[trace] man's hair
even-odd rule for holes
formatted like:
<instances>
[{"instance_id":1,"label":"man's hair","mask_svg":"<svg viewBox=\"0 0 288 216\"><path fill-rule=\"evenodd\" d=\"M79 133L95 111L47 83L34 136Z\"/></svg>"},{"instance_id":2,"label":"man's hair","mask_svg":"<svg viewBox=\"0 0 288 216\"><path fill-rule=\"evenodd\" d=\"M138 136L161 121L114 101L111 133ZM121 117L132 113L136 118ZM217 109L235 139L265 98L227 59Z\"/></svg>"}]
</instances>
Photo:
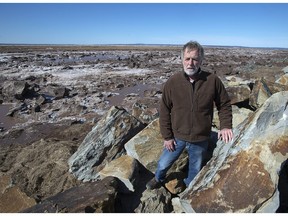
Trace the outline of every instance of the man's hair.
<instances>
[{"instance_id":1,"label":"man's hair","mask_svg":"<svg viewBox=\"0 0 288 216\"><path fill-rule=\"evenodd\" d=\"M202 46L196 41L190 41L184 45L181 51L181 58L183 61L184 55L184 53L186 49L190 51L193 50L198 50L199 55L200 53L200 57L203 61L204 57L204 50Z\"/></svg>"}]
</instances>

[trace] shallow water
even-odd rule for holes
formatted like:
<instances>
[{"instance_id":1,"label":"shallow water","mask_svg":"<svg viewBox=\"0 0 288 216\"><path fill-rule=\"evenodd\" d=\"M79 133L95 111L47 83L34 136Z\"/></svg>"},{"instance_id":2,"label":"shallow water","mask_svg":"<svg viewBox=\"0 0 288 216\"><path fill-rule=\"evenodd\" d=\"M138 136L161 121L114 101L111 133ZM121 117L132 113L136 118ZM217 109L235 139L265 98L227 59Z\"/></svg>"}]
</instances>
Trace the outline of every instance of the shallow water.
<instances>
[{"instance_id":1,"label":"shallow water","mask_svg":"<svg viewBox=\"0 0 288 216\"><path fill-rule=\"evenodd\" d=\"M136 97L140 97L143 98L144 96L144 92L154 87L155 88L160 88L160 85L153 85L141 84L137 84L135 85L130 87L126 87L121 89L114 92L112 92L117 94L112 97L108 97L107 99L112 106L116 106L121 104L126 97L130 94L135 94L139 95Z\"/></svg>"},{"instance_id":2,"label":"shallow water","mask_svg":"<svg viewBox=\"0 0 288 216\"><path fill-rule=\"evenodd\" d=\"M13 104L0 104L0 130L7 130L12 128L17 122L18 121L14 118L9 116L6 116L9 111L13 106Z\"/></svg>"}]
</instances>

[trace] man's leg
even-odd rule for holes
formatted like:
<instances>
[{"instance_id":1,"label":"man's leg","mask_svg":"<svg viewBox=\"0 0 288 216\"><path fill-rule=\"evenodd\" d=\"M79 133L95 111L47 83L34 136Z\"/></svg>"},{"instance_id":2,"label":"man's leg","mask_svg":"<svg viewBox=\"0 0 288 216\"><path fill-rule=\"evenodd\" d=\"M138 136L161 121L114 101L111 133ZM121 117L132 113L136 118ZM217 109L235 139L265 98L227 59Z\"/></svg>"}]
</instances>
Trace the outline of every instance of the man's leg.
<instances>
[{"instance_id":1,"label":"man's leg","mask_svg":"<svg viewBox=\"0 0 288 216\"><path fill-rule=\"evenodd\" d=\"M157 171L156 169L155 175L155 179L159 182L163 182L165 179L167 171L170 169L173 164L179 157L183 151L186 145L186 142L178 139L175 139L176 142L175 151L171 152L164 148L163 152L158 162Z\"/></svg>"},{"instance_id":2,"label":"man's leg","mask_svg":"<svg viewBox=\"0 0 288 216\"><path fill-rule=\"evenodd\" d=\"M188 175L186 179L184 179L184 181L187 187L188 187L190 183L202 168L202 163L206 152L208 148L208 141L202 141L204 142L191 143L187 144L186 148L189 156L189 160Z\"/></svg>"},{"instance_id":3,"label":"man's leg","mask_svg":"<svg viewBox=\"0 0 288 216\"><path fill-rule=\"evenodd\" d=\"M160 187L162 182L164 182L166 175L166 174L169 169L173 164L179 157L183 151L186 145L186 143L187 142L176 139L175 140L176 142L175 151L171 152L169 152L165 147L159 159L157 169L155 173L155 177L146 184L146 188L149 189L153 189L158 188Z\"/></svg>"}]
</instances>

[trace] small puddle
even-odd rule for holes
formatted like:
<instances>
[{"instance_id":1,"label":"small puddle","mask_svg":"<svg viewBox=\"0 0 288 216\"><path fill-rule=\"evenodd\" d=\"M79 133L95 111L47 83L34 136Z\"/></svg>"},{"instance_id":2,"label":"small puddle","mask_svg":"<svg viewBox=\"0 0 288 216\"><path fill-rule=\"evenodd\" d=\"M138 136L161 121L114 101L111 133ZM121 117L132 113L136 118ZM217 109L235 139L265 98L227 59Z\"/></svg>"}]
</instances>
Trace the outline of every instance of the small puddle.
<instances>
[{"instance_id":1,"label":"small puddle","mask_svg":"<svg viewBox=\"0 0 288 216\"><path fill-rule=\"evenodd\" d=\"M12 117L8 116L6 116L9 111L13 106L13 104L0 104L0 131L11 129L17 122L18 124L17 120Z\"/></svg>"},{"instance_id":2,"label":"small puddle","mask_svg":"<svg viewBox=\"0 0 288 216\"><path fill-rule=\"evenodd\" d=\"M162 85L155 85L139 84L134 85L136 86L126 87L125 87L116 91L111 92L116 94L111 97L108 97L107 99L112 106L116 106L121 104L126 97L130 94L136 94L138 98L139 97L143 98L145 95L144 96L145 91L153 89L154 90L159 89L160 91L160 86Z\"/></svg>"}]
</instances>

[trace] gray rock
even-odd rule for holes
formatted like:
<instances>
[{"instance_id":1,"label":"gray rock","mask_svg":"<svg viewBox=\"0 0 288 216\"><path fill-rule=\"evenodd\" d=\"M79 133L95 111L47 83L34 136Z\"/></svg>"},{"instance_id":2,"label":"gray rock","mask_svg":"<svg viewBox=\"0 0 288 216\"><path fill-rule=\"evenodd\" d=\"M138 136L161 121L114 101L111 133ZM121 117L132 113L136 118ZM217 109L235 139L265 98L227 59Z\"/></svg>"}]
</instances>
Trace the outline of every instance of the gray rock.
<instances>
[{"instance_id":1,"label":"gray rock","mask_svg":"<svg viewBox=\"0 0 288 216\"><path fill-rule=\"evenodd\" d=\"M162 187L161 188L153 190L154 191L149 190L145 190L143 194L142 193L141 201L140 205L135 209L135 213L168 213L172 212L173 208L171 198L172 200L171 194Z\"/></svg>"},{"instance_id":2,"label":"gray rock","mask_svg":"<svg viewBox=\"0 0 288 216\"><path fill-rule=\"evenodd\" d=\"M101 181L85 183L84 185L76 186L54 196L50 197L42 202L36 205L26 209L21 212L24 213L115 213L115 201L117 194L118 181L113 177L107 177Z\"/></svg>"},{"instance_id":3,"label":"gray rock","mask_svg":"<svg viewBox=\"0 0 288 216\"><path fill-rule=\"evenodd\" d=\"M269 212L277 210L271 209L272 203L276 201L273 196L276 192L279 178L278 174L282 163L287 159L288 151L287 147L288 133L288 91L273 94L254 115L247 119L236 128L234 130L234 140L227 144L218 141L212 158L191 183L188 188L181 195L180 200L182 205L186 212L219 212L223 213L232 212L256 212L269 206Z\"/></svg>"},{"instance_id":4,"label":"gray rock","mask_svg":"<svg viewBox=\"0 0 288 216\"><path fill-rule=\"evenodd\" d=\"M111 107L110 109L102 119L93 127L92 131L88 133L76 152L72 155L68 162L71 172L75 175L77 179L85 181L94 180L99 177L99 171L104 168L107 163L119 157L123 154L124 150L124 144L136 134L144 128L143 124L124 109L116 107Z\"/></svg>"},{"instance_id":5,"label":"gray rock","mask_svg":"<svg viewBox=\"0 0 288 216\"><path fill-rule=\"evenodd\" d=\"M287 66L282 69L285 74L287 74L288 72L288 66Z\"/></svg>"}]
</instances>

